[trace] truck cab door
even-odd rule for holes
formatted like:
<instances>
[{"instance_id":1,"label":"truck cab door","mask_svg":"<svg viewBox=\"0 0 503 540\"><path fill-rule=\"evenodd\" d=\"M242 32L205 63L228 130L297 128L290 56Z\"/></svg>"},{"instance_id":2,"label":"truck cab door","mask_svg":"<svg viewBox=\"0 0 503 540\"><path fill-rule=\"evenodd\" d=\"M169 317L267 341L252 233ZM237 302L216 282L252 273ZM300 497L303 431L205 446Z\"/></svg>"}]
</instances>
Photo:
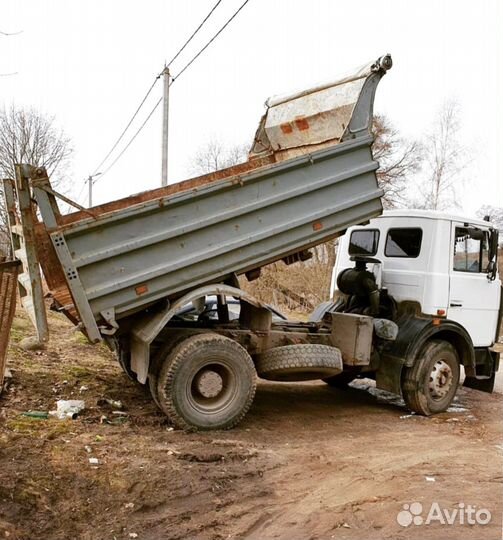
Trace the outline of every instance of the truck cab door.
<instances>
[{"instance_id":1,"label":"truck cab door","mask_svg":"<svg viewBox=\"0 0 503 540\"><path fill-rule=\"evenodd\" d=\"M460 222L453 222L451 232L450 281L449 302L447 317L461 324L471 336L474 346L478 347L489 346L494 343L499 310L501 289L501 281L497 276L491 275L490 252L490 230L468 225Z\"/></svg>"}]
</instances>

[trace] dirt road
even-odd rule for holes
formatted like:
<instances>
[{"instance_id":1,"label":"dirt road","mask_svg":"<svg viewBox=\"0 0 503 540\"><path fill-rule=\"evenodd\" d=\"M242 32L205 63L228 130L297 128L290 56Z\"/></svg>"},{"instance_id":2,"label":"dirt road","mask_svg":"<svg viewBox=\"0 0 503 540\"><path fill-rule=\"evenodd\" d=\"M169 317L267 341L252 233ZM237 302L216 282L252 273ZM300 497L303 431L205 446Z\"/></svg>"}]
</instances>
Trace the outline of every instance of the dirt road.
<instances>
[{"instance_id":1,"label":"dirt road","mask_svg":"<svg viewBox=\"0 0 503 540\"><path fill-rule=\"evenodd\" d=\"M9 361L13 374L8 390L0 399L0 538L21 539L223 539L385 539L436 538L501 539L502 511L503 395L489 395L461 388L455 405L449 412L429 418L410 415L399 401L385 397L364 381L346 391L330 389L323 384L260 384L254 406L244 422L233 431L191 434L173 430L163 415L159 414L143 389L126 379L105 348L89 346L60 316L51 315L52 340L46 352L22 352L15 344L30 331L29 324L21 315L16 318ZM87 408L77 420L35 419L20 415L27 410L52 410L57 399L85 399ZM491 511L488 525L460 523L460 503ZM455 516L453 525L437 519L428 524L424 523L433 504ZM403 506L421 502L423 512L416 516L417 525L401 526L397 521L398 512L403 524L413 517ZM96 405L104 397L122 400L127 416L118 415L107 405ZM98 465L90 464L89 458L98 458ZM418 504L410 508L419 513Z\"/></svg>"}]
</instances>

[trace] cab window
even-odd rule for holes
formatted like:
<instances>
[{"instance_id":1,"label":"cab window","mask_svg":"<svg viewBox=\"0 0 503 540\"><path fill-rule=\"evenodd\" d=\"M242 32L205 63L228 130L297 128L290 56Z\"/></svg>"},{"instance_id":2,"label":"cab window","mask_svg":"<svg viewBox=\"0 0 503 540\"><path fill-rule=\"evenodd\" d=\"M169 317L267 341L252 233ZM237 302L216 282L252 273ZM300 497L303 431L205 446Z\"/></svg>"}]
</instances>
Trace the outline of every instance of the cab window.
<instances>
[{"instance_id":1,"label":"cab window","mask_svg":"<svg viewBox=\"0 0 503 540\"><path fill-rule=\"evenodd\" d=\"M360 229L352 231L350 238L349 248L348 251L351 256L355 255L374 256L377 252L379 240L379 230L375 229Z\"/></svg>"},{"instance_id":2,"label":"cab window","mask_svg":"<svg viewBox=\"0 0 503 540\"><path fill-rule=\"evenodd\" d=\"M410 258L417 258L420 254L422 239L422 229L418 228L393 228L388 230L385 247L385 257Z\"/></svg>"},{"instance_id":3,"label":"cab window","mask_svg":"<svg viewBox=\"0 0 503 540\"><path fill-rule=\"evenodd\" d=\"M462 272L479 273L486 272L489 260L488 241L488 236L487 232L472 228L464 227L455 227L455 238L453 264L453 270Z\"/></svg>"}]
</instances>

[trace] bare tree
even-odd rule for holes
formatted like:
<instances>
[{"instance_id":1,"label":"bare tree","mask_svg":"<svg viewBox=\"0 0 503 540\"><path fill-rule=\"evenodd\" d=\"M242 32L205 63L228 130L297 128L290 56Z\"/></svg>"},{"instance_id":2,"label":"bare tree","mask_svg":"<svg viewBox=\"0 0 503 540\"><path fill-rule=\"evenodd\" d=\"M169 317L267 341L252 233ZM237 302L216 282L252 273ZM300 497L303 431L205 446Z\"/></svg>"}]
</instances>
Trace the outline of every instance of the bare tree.
<instances>
[{"instance_id":1,"label":"bare tree","mask_svg":"<svg viewBox=\"0 0 503 540\"><path fill-rule=\"evenodd\" d=\"M207 144L198 149L190 164L191 172L196 175L201 175L238 164L247 160L248 154L248 145L240 144L226 147L219 139L212 138Z\"/></svg>"},{"instance_id":2,"label":"bare tree","mask_svg":"<svg viewBox=\"0 0 503 540\"><path fill-rule=\"evenodd\" d=\"M73 151L68 137L55 126L54 118L45 116L32 109L10 107L6 109L0 109L0 178L15 178L15 163L29 163L35 166L44 166L48 171L54 186L61 185L65 178L65 174L69 165L70 157ZM7 229L3 193L0 192L0 230L5 235Z\"/></svg>"},{"instance_id":3,"label":"bare tree","mask_svg":"<svg viewBox=\"0 0 503 540\"><path fill-rule=\"evenodd\" d=\"M68 137L54 125L54 117L47 117L32 109L28 109L12 107L8 109L0 109L0 172L3 177L15 178L15 163L29 163L35 166L45 166L55 185L63 181L69 163L69 159L73 151Z\"/></svg>"},{"instance_id":4,"label":"bare tree","mask_svg":"<svg viewBox=\"0 0 503 540\"><path fill-rule=\"evenodd\" d=\"M421 194L418 201L416 201L416 206L435 210L444 210L450 207L460 206L457 199L459 185L463 183L462 172L467 167L470 160L468 150L460 143L459 136L460 127L459 114L459 105L454 101L447 101L441 108L436 121L424 144L425 150L425 178L421 186Z\"/></svg>"},{"instance_id":5,"label":"bare tree","mask_svg":"<svg viewBox=\"0 0 503 540\"><path fill-rule=\"evenodd\" d=\"M422 145L417 141L409 141L402 137L386 116L382 115L375 115L372 130L374 136L373 155L380 165L377 174L378 182L384 193L382 200L385 208L391 208L407 204L407 187L412 178L421 168L423 160L423 152Z\"/></svg>"}]
</instances>

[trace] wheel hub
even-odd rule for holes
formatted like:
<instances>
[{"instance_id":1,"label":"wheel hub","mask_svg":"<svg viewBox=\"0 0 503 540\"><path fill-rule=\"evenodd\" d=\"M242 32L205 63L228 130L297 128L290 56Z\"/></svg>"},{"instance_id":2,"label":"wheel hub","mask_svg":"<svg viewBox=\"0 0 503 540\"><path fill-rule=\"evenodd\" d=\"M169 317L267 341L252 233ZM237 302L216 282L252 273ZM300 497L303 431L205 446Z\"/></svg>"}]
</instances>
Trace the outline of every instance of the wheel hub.
<instances>
[{"instance_id":1,"label":"wheel hub","mask_svg":"<svg viewBox=\"0 0 503 540\"><path fill-rule=\"evenodd\" d=\"M429 390L433 398L437 399L441 399L447 395L451 388L453 381L453 374L449 365L444 360L438 360L434 365L430 374L429 385Z\"/></svg>"},{"instance_id":2,"label":"wheel hub","mask_svg":"<svg viewBox=\"0 0 503 540\"><path fill-rule=\"evenodd\" d=\"M223 388L223 380L220 374L215 371L209 369L201 372L198 377L196 382L196 386L197 390L202 397L207 398L213 398L219 395Z\"/></svg>"}]
</instances>

